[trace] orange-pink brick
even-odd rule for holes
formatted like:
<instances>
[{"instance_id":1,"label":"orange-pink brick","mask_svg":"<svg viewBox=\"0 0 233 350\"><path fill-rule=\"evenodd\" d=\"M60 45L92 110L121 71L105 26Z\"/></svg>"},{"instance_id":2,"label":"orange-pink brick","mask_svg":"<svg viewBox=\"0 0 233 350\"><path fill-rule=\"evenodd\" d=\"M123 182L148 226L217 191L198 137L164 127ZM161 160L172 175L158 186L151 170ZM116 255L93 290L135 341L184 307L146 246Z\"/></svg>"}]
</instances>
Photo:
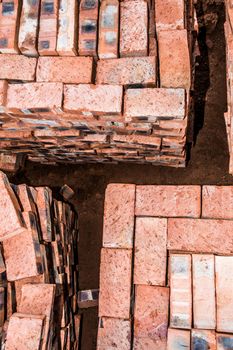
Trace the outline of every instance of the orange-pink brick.
<instances>
[{"instance_id":1,"label":"orange-pink brick","mask_svg":"<svg viewBox=\"0 0 233 350\"><path fill-rule=\"evenodd\" d=\"M186 350L190 350L190 331L188 330L174 329L170 328L168 329L167 344L167 350L181 350L185 349Z\"/></svg>"},{"instance_id":2,"label":"orange-pink brick","mask_svg":"<svg viewBox=\"0 0 233 350\"><path fill-rule=\"evenodd\" d=\"M192 329L191 338L191 349L198 349L198 348L202 343L205 347L205 349L212 350L216 350L216 336L215 331L207 330L196 329Z\"/></svg>"},{"instance_id":3,"label":"orange-pink brick","mask_svg":"<svg viewBox=\"0 0 233 350\"><path fill-rule=\"evenodd\" d=\"M97 342L97 350L109 350L115 348L121 350L131 350L131 321L122 319L101 317L99 321L98 335Z\"/></svg>"},{"instance_id":4,"label":"orange-pink brick","mask_svg":"<svg viewBox=\"0 0 233 350\"><path fill-rule=\"evenodd\" d=\"M229 334L217 333L216 336L217 346L217 350L227 350L226 346L228 346L228 349L232 349L233 347L233 335Z\"/></svg>"},{"instance_id":5,"label":"orange-pink brick","mask_svg":"<svg viewBox=\"0 0 233 350\"><path fill-rule=\"evenodd\" d=\"M155 3L155 17L156 27L157 31L161 30L174 29L183 29L184 27L184 14L185 10L184 5L184 0L156 0Z\"/></svg>"},{"instance_id":6,"label":"orange-pink brick","mask_svg":"<svg viewBox=\"0 0 233 350\"><path fill-rule=\"evenodd\" d=\"M0 79L16 80L25 81L33 81L35 78L35 76L37 60L36 58L29 58L25 56L21 55L3 54L1 54L0 57Z\"/></svg>"},{"instance_id":7,"label":"orange-pink brick","mask_svg":"<svg viewBox=\"0 0 233 350\"><path fill-rule=\"evenodd\" d=\"M229 219L233 219L233 186L203 186L202 193L202 217L208 218Z\"/></svg>"}]
</instances>

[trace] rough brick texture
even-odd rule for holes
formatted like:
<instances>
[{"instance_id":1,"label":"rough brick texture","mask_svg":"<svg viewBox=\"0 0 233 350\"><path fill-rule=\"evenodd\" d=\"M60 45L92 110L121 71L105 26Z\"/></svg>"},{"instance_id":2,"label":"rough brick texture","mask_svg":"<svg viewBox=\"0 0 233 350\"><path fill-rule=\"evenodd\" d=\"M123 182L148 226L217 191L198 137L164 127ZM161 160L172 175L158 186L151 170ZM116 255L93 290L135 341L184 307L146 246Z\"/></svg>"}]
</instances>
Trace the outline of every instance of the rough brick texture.
<instances>
[{"instance_id":1,"label":"rough brick texture","mask_svg":"<svg viewBox=\"0 0 233 350\"><path fill-rule=\"evenodd\" d=\"M229 219L233 219L233 186L203 186L202 195L202 217L208 218Z\"/></svg>"},{"instance_id":2,"label":"rough brick texture","mask_svg":"<svg viewBox=\"0 0 233 350\"><path fill-rule=\"evenodd\" d=\"M156 0L155 3L155 17L156 27L157 31L161 30L182 29L184 28L184 0Z\"/></svg>"},{"instance_id":3,"label":"rough brick texture","mask_svg":"<svg viewBox=\"0 0 233 350\"><path fill-rule=\"evenodd\" d=\"M167 350L181 350L185 349L186 350L190 350L190 331L186 330L176 329L169 328L168 330L167 343Z\"/></svg>"},{"instance_id":4,"label":"rough brick texture","mask_svg":"<svg viewBox=\"0 0 233 350\"><path fill-rule=\"evenodd\" d=\"M0 57L0 68L1 66L0 75L0 79L16 80L25 81L33 81L35 78L35 74L37 61L36 58L29 58L22 55L17 55L1 54Z\"/></svg>"},{"instance_id":5,"label":"rough brick texture","mask_svg":"<svg viewBox=\"0 0 233 350\"><path fill-rule=\"evenodd\" d=\"M131 322L128 320L114 318L110 318L102 317L99 322L98 334L97 345L97 350L115 350L113 349L130 350L131 348Z\"/></svg>"}]
</instances>

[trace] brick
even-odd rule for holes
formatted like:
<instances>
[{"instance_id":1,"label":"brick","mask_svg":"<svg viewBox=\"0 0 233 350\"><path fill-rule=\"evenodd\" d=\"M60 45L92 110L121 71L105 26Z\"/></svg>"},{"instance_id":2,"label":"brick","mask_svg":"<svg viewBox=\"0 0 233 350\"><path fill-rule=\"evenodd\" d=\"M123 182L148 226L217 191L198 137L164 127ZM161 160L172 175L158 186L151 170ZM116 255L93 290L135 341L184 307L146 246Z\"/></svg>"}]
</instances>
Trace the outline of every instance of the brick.
<instances>
[{"instance_id":1,"label":"brick","mask_svg":"<svg viewBox=\"0 0 233 350\"><path fill-rule=\"evenodd\" d=\"M103 237L103 246L111 248L133 248L134 222L135 191L135 185L119 184L108 184L105 194L104 216Z\"/></svg>"},{"instance_id":2,"label":"brick","mask_svg":"<svg viewBox=\"0 0 233 350\"><path fill-rule=\"evenodd\" d=\"M137 350L141 349L156 350L165 350L166 348L168 321L169 290L170 289L165 287L149 286L137 285L135 295L134 325L134 349ZM147 344L147 347L144 346Z\"/></svg>"},{"instance_id":3,"label":"brick","mask_svg":"<svg viewBox=\"0 0 233 350\"><path fill-rule=\"evenodd\" d=\"M47 242L51 242L52 240L52 231L51 214L50 210L52 199L52 191L47 187L38 187L36 188L37 192L37 206L40 219L40 224L42 235L43 240Z\"/></svg>"},{"instance_id":4,"label":"brick","mask_svg":"<svg viewBox=\"0 0 233 350\"><path fill-rule=\"evenodd\" d=\"M215 295L215 276L214 255L192 255L193 277L193 309L194 327L201 329L215 329L216 325L216 318Z\"/></svg>"},{"instance_id":5,"label":"brick","mask_svg":"<svg viewBox=\"0 0 233 350\"><path fill-rule=\"evenodd\" d=\"M97 76L96 78L97 84L107 84L132 85L139 84L145 86L155 86L157 78L156 67L156 58L152 56L150 57L129 57L117 59L99 60L97 63Z\"/></svg>"},{"instance_id":6,"label":"brick","mask_svg":"<svg viewBox=\"0 0 233 350\"><path fill-rule=\"evenodd\" d=\"M37 214L37 209L32 195L30 187L24 184L23 184L16 186L16 193L21 205L24 212L32 212L35 214Z\"/></svg>"},{"instance_id":7,"label":"brick","mask_svg":"<svg viewBox=\"0 0 233 350\"><path fill-rule=\"evenodd\" d=\"M233 219L233 186L203 186L202 193L202 217L208 218L229 219Z\"/></svg>"},{"instance_id":8,"label":"brick","mask_svg":"<svg viewBox=\"0 0 233 350\"><path fill-rule=\"evenodd\" d=\"M35 74L37 61L36 58L29 58L22 55L17 55L1 54L0 57L0 64L1 68L0 73L0 79L16 80L27 81L33 81L35 78Z\"/></svg>"},{"instance_id":9,"label":"brick","mask_svg":"<svg viewBox=\"0 0 233 350\"><path fill-rule=\"evenodd\" d=\"M191 261L191 255L185 254L171 254L169 259L170 275L170 327L174 328L178 328L191 329L192 323L192 300Z\"/></svg>"},{"instance_id":10,"label":"brick","mask_svg":"<svg viewBox=\"0 0 233 350\"><path fill-rule=\"evenodd\" d=\"M102 0L100 5L99 24L98 52L99 59L103 59L116 58L118 57L118 44L119 22L119 0Z\"/></svg>"},{"instance_id":11,"label":"brick","mask_svg":"<svg viewBox=\"0 0 233 350\"><path fill-rule=\"evenodd\" d=\"M40 1L36 0L32 2L28 1L22 1L22 8L21 12L20 23L18 43L19 49L22 54L29 56L38 56L37 47L37 38L39 19L39 9Z\"/></svg>"},{"instance_id":12,"label":"brick","mask_svg":"<svg viewBox=\"0 0 233 350\"><path fill-rule=\"evenodd\" d=\"M218 350L229 350L233 349L233 335L229 334L217 334L216 332L217 349Z\"/></svg>"},{"instance_id":13,"label":"brick","mask_svg":"<svg viewBox=\"0 0 233 350\"><path fill-rule=\"evenodd\" d=\"M216 303L217 311L217 332L224 332L233 333L233 292L232 294L233 286L233 278L232 274L233 264L233 257L229 257L215 256L216 282Z\"/></svg>"},{"instance_id":14,"label":"brick","mask_svg":"<svg viewBox=\"0 0 233 350\"><path fill-rule=\"evenodd\" d=\"M37 72L37 82L58 82L70 84L91 83L92 77L92 73L93 59L90 57L40 57L38 61Z\"/></svg>"},{"instance_id":15,"label":"brick","mask_svg":"<svg viewBox=\"0 0 233 350\"><path fill-rule=\"evenodd\" d=\"M168 219L168 244L167 246L169 250L187 251L189 252L202 253L233 254L233 237L232 239L233 222L224 220L193 219L188 219L183 218L179 219Z\"/></svg>"},{"instance_id":16,"label":"brick","mask_svg":"<svg viewBox=\"0 0 233 350\"><path fill-rule=\"evenodd\" d=\"M0 52L9 54L18 53L18 22L20 11L20 5L18 0L3 0L0 4Z\"/></svg>"},{"instance_id":17,"label":"brick","mask_svg":"<svg viewBox=\"0 0 233 350\"><path fill-rule=\"evenodd\" d=\"M113 349L130 350L131 348L131 322L128 320L109 318L104 317L100 319L99 323L97 343L97 350L115 350Z\"/></svg>"},{"instance_id":18,"label":"brick","mask_svg":"<svg viewBox=\"0 0 233 350\"><path fill-rule=\"evenodd\" d=\"M190 350L190 331L186 330L174 329L170 328L168 329L167 346L167 350Z\"/></svg>"},{"instance_id":19,"label":"brick","mask_svg":"<svg viewBox=\"0 0 233 350\"><path fill-rule=\"evenodd\" d=\"M6 108L7 94L8 83L7 80L0 80L0 114L6 112Z\"/></svg>"},{"instance_id":20,"label":"brick","mask_svg":"<svg viewBox=\"0 0 233 350\"><path fill-rule=\"evenodd\" d=\"M131 277L132 251L124 249L113 249L103 248L101 252L100 279L99 311L99 316L106 316L110 317L119 318L129 319L130 315L130 305L131 283Z\"/></svg>"},{"instance_id":21,"label":"brick","mask_svg":"<svg viewBox=\"0 0 233 350\"><path fill-rule=\"evenodd\" d=\"M185 115L185 91L181 89L143 88L145 89L128 89L125 94L125 102L124 100L125 108L124 106L125 115L129 117L157 117L178 118L183 119Z\"/></svg>"},{"instance_id":22,"label":"brick","mask_svg":"<svg viewBox=\"0 0 233 350\"><path fill-rule=\"evenodd\" d=\"M183 88L189 90L191 86L191 71L190 66L191 66L189 53L188 40L188 35L187 30L169 30L165 31L163 30L158 33L159 56L160 82L161 87L166 88Z\"/></svg>"},{"instance_id":23,"label":"brick","mask_svg":"<svg viewBox=\"0 0 233 350\"><path fill-rule=\"evenodd\" d=\"M56 50L60 56L73 56L77 55L78 47L78 39L77 35L78 33L78 4L76 0L72 0L68 1L64 0L61 0L59 6L59 23L57 39L57 48Z\"/></svg>"},{"instance_id":24,"label":"brick","mask_svg":"<svg viewBox=\"0 0 233 350\"><path fill-rule=\"evenodd\" d=\"M98 0L88 1L90 0L80 0L79 17L79 40L78 38L79 55L90 56L97 57L97 38L98 6Z\"/></svg>"},{"instance_id":25,"label":"brick","mask_svg":"<svg viewBox=\"0 0 233 350\"><path fill-rule=\"evenodd\" d=\"M78 85L64 85L64 107L65 111L69 111L82 112L84 113L89 112L97 115L107 113L114 113L118 114L121 113L122 103L122 97L123 91L121 86L108 85L99 85L82 84Z\"/></svg>"},{"instance_id":26,"label":"brick","mask_svg":"<svg viewBox=\"0 0 233 350\"><path fill-rule=\"evenodd\" d=\"M165 286L166 282L166 274L167 252L166 248L167 238L167 220L165 219L154 218L150 217L146 218L140 218L136 218L135 242L134 265L134 284L151 285L156 285Z\"/></svg>"},{"instance_id":27,"label":"brick","mask_svg":"<svg viewBox=\"0 0 233 350\"><path fill-rule=\"evenodd\" d=\"M201 349L216 350L216 340L215 331L208 330L192 329L191 348L192 349Z\"/></svg>"},{"instance_id":28,"label":"brick","mask_svg":"<svg viewBox=\"0 0 233 350\"><path fill-rule=\"evenodd\" d=\"M120 57L137 56L147 56L148 52L148 9L147 2L143 0L128 0L120 3Z\"/></svg>"},{"instance_id":29,"label":"brick","mask_svg":"<svg viewBox=\"0 0 233 350\"><path fill-rule=\"evenodd\" d=\"M136 186L136 198L135 215L140 216L151 216L174 217L192 217L196 218L200 217L201 211L201 186L175 186L167 185L156 186L154 185L150 186Z\"/></svg>"},{"instance_id":30,"label":"brick","mask_svg":"<svg viewBox=\"0 0 233 350\"><path fill-rule=\"evenodd\" d=\"M184 14L185 10L184 5L184 0L156 0L155 3L155 15L156 27L157 31L162 30L183 29L184 27Z\"/></svg>"},{"instance_id":31,"label":"brick","mask_svg":"<svg viewBox=\"0 0 233 350\"><path fill-rule=\"evenodd\" d=\"M153 136L133 135L122 135L114 134L111 140L117 143L121 143L121 147L122 146L128 147L131 145L135 145L135 147L141 145L154 148L159 149L161 145L161 138L160 138Z\"/></svg>"}]
</instances>

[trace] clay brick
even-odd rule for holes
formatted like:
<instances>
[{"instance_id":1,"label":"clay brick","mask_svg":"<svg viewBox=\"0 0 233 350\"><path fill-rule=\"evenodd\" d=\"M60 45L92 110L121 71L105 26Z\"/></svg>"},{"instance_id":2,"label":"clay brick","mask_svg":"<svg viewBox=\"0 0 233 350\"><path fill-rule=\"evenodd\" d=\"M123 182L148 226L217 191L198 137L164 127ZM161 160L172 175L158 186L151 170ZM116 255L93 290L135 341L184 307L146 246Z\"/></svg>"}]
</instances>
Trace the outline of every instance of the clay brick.
<instances>
[{"instance_id":1,"label":"clay brick","mask_svg":"<svg viewBox=\"0 0 233 350\"><path fill-rule=\"evenodd\" d=\"M159 57L160 79L160 86L164 88L183 88L189 90L191 86L191 71L190 66L191 66L189 53L188 40L188 35L187 30L172 30L164 31L165 30L158 32Z\"/></svg>"},{"instance_id":2,"label":"clay brick","mask_svg":"<svg viewBox=\"0 0 233 350\"><path fill-rule=\"evenodd\" d=\"M99 323L97 343L97 350L112 350L116 349L125 350L131 350L131 322L128 320L109 318L104 317L100 319Z\"/></svg>"},{"instance_id":3,"label":"clay brick","mask_svg":"<svg viewBox=\"0 0 233 350\"><path fill-rule=\"evenodd\" d=\"M6 107L7 95L8 82L5 80L0 80L0 114L5 112L6 111Z\"/></svg>"},{"instance_id":4,"label":"clay brick","mask_svg":"<svg viewBox=\"0 0 233 350\"><path fill-rule=\"evenodd\" d=\"M196 218L200 217L201 209L201 186L169 186L164 185L158 186L152 185L154 186L136 186L136 198L135 215L140 216L151 216L174 217L192 217Z\"/></svg>"},{"instance_id":5,"label":"clay brick","mask_svg":"<svg viewBox=\"0 0 233 350\"><path fill-rule=\"evenodd\" d=\"M121 145L122 147L125 143L125 147L129 147L129 146L134 144L135 146L136 147L140 145L143 145L143 149L145 146L152 147L158 149L160 148L161 144L161 138L153 136L133 135L122 135L114 134L111 140L117 143L121 143L123 145Z\"/></svg>"},{"instance_id":6,"label":"clay brick","mask_svg":"<svg viewBox=\"0 0 233 350\"><path fill-rule=\"evenodd\" d=\"M37 206L40 219L40 224L42 235L43 240L49 242L53 241L52 240L52 232L51 215L50 210L52 199L52 191L47 187L37 187Z\"/></svg>"},{"instance_id":7,"label":"clay brick","mask_svg":"<svg viewBox=\"0 0 233 350\"><path fill-rule=\"evenodd\" d=\"M18 53L18 45L17 47L18 39L18 22L20 11L20 5L18 0L3 0L0 4L0 52L10 54Z\"/></svg>"},{"instance_id":8,"label":"clay brick","mask_svg":"<svg viewBox=\"0 0 233 350\"><path fill-rule=\"evenodd\" d=\"M38 61L37 72L37 82L61 82L65 83L70 84L91 83L92 77L92 73L93 59L90 57L40 57Z\"/></svg>"},{"instance_id":9,"label":"clay brick","mask_svg":"<svg viewBox=\"0 0 233 350\"><path fill-rule=\"evenodd\" d=\"M134 349L137 350L141 349L156 350L165 350L166 348L168 321L169 291L169 288L164 287L150 286L137 285L135 295L134 325Z\"/></svg>"},{"instance_id":10,"label":"clay brick","mask_svg":"<svg viewBox=\"0 0 233 350\"><path fill-rule=\"evenodd\" d=\"M178 328L191 329L192 323L192 300L191 261L191 255L185 254L171 254L169 259L170 286L170 326L173 328Z\"/></svg>"},{"instance_id":11,"label":"clay brick","mask_svg":"<svg viewBox=\"0 0 233 350\"><path fill-rule=\"evenodd\" d=\"M192 255L193 275L193 309L194 327L201 329L215 329L216 323L215 291L215 278L214 255Z\"/></svg>"},{"instance_id":12,"label":"clay brick","mask_svg":"<svg viewBox=\"0 0 233 350\"><path fill-rule=\"evenodd\" d=\"M27 81L33 81L35 78L35 74L37 61L36 58L29 58L22 55L1 54L0 57L0 68L1 66L0 75L0 79L16 80Z\"/></svg>"},{"instance_id":13,"label":"clay brick","mask_svg":"<svg viewBox=\"0 0 233 350\"><path fill-rule=\"evenodd\" d=\"M119 184L108 184L105 194L104 219L103 234L103 246L110 248L133 248L134 222L135 193L135 185Z\"/></svg>"},{"instance_id":14,"label":"clay brick","mask_svg":"<svg viewBox=\"0 0 233 350\"><path fill-rule=\"evenodd\" d=\"M120 3L120 57L137 56L147 56L148 52L148 10L147 1L141 0L128 0Z\"/></svg>"},{"instance_id":15,"label":"clay brick","mask_svg":"<svg viewBox=\"0 0 233 350\"><path fill-rule=\"evenodd\" d=\"M202 217L208 218L229 219L233 219L233 186L203 186L202 193Z\"/></svg>"},{"instance_id":16,"label":"clay brick","mask_svg":"<svg viewBox=\"0 0 233 350\"><path fill-rule=\"evenodd\" d=\"M156 29L157 31L161 30L182 29L184 28L184 11L185 13L184 4L184 0L156 0L155 3L155 13Z\"/></svg>"},{"instance_id":17,"label":"clay brick","mask_svg":"<svg viewBox=\"0 0 233 350\"><path fill-rule=\"evenodd\" d=\"M229 350L233 349L233 335L227 334L217 334L216 332L217 349L218 350Z\"/></svg>"},{"instance_id":18,"label":"clay brick","mask_svg":"<svg viewBox=\"0 0 233 350\"><path fill-rule=\"evenodd\" d=\"M79 40L78 38L79 55L83 55L97 56L97 38L98 6L98 0L88 1L90 0L80 0L79 17Z\"/></svg>"},{"instance_id":19,"label":"clay brick","mask_svg":"<svg viewBox=\"0 0 233 350\"><path fill-rule=\"evenodd\" d=\"M156 65L156 58L152 56L150 57L134 57L115 59L102 60L98 61L97 66L97 79L96 77L97 84L111 84L128 85L141 84L144 86L155 85L157 80Z\"/></svg>"},{"instance_id":20,"label":"clay brick","mask_svg":"<svg viewBox=\"0 0 233 350\"><path fill-rule=\"evenodd\" d=\"M30 211L36 214L37 214L37 209L31 192L30 187L24 184L20 184L22 185L18 185L16 189L16 193L18 197L22 208L24 212L30 212Z\"/></svg>"},{"instance_id":21,"label":"clay brick","mask_svg":"<svg viewBox=\"0 0 233 350\"><path fill-rule=\"evenodd\" d=\"M119 15L119 0L102 0L100 5L99 26L98 52L98 57L101 59L118 58L118 49Z\"/></svg>"},{"instance_id":22,"label":"clay brick","mask_svg":"<svg viewBox=\"0 0 233 350\"><path fill-rule=\"evenodd\" d=\"M170 328L168 329L167 346L167 350L190 350L190 331L186 330L174 329Z\"/></svg>"},{"instance_id":23,"label":"clay brick","mask_svg":"<svg viewBox=\"0 0 233 350\"><path fill-rule=\"evenodd\" d=\"M122 98L123 90L121 86L108 85L99 85L82 84L78 85L64 85L64 109L67 111L84 112L82 113L90 112L95 114L114 113L118 114L121 113L122 103Z\"/></svg>"},{"instance_id":24,"label":"clay brick","mask_svg":"<svg viewBox=\"0 0 233 350\"><path fill-rule=\"evenodd\" d=\"M180 219L168 219L168 243L167 247L171 250L186 251L199 253L233 254L233 237L232 239L233 222L225 220L192 219L186 219L182 218Z\"/></svg>"},{"instance_id":25,"label":"clay brick","mask_svg":"<svg viewBox=\"0 0 233 350\"><path fill-rule=\"evenodd\" d=\"M111 249L103 248L101 252L100 279L99 311L99 316L106 316L110 317L119 318L129 319L130 315L130 304L131 280L132 250L120 249Z\"/></svg>"},{"instance_id":26,"label":"clay brick","mask_svg":"<svg viewBox=\"0 0 233 350\"><path fill-rule=\"evenodd\" d=\"M136 218L135 244L134 267L134 284L152 285L156 285L165 286L166 282L166 274L167 252L166 248L167 238L167 219L162 219L149 217L147 218Z\"/></svg>"},{"instance_id":27,"label":"clay brick","mask_svg":"<svg viewBox=\"0 0 233 350\"><path fill-rule=\"evenodd\" d=\"M201 349L216 350L216 340L215 331L205 330L196 329L192 329L191 348L191 349L195 350L196 349Z\"/></svg>"},{"instance_id":28,"label":"clay brick","mask_svg":"<svg viewBox=\"0 0 233 350\"><path fill-rule=\"evenodd\" d=\"M145 89L128 89L125 94L125 108L124 106L125 115L129 117L157 117L178 118L183 119L185 115L185 90L181 89L143 88Z\"/></svg>"},{"instance_id":29,"label":"clay brick","mask_svg":"<svg viewBox=\"0 0 233 350\"><path fill-rule=\"evenodd\" d=\"M216 290L217 312L217 332L224 332L233 333L233 292L232 294L233 286L233 278L232 274L233 264L233 257L229 257L215 256L216 282Z\"/></svg>"}]
</instances>

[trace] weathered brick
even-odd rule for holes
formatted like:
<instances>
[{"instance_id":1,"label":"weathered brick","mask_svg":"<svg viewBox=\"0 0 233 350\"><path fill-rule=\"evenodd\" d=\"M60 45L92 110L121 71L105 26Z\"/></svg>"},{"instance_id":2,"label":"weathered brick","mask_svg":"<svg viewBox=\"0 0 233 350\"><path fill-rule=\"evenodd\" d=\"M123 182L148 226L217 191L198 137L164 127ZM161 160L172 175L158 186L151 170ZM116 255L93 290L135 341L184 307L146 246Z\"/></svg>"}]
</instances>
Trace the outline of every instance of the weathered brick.
<instances>
[{"instance_id":1,"label":"weathered brick","mask_svg":"<svg viewBox=\"0 0 233 350\"><path fill-rule=\"evenodd\" d=\"M136 218L135 243L134 268L134 284L151 285L156 285L165 286L166 282L166 274L167 252L166 248L167 238L167 219L153 218L154 217L140 218Z\"/></svg>"},{"instance_id":2,"label":"weathered brick","mask_svg":"<svg viewBox=\"0 0 233 350\"><path fill-rule=\"evenodd\" d=\"M171 254L169 259L170 267L169 274L170 272L170 327L174 328L178 328L191 329L192 323L192 292L191 269L191 255L185 254Z\"/></svg>"},{"instance_id":3,"label":"weathered brick","mask_svg":"<svg viewBox=\"0 0 233 350\"><path fill-rule=\"evenodd\" d=\"M229 350L233 349L233 335L229 334L226 334L216 333L217 349L218 350Z\"/></svg>"},{"instance_id":4,"label":"weathered brick","mask_svg":"<svg viewBox=\"0 0 233 350\"><path fill-rule=\"evenodd\" d=\"M0 79L17 80L28 81L32 81L35 79L35 75L37 60L36 58L29 58L22 55L1 54L0 57L0 68L1 66L0 75Z\"/></svg>"},{"instance_id":5,"label":"weathered brick","mask_svg":"<svg viewBox=\"0 0 233 350\"><path fill-rule=\"evenodd\" d=\"M186 251L200 253L233 254L233 237L232 239L233 222L226 220L219 220L197 219L188 219L183 218L179 219L168 219L168 242L167 246L169 250Z\"/></svg>"},{"instance_id":6,"label":"weathered brick","mask_svg":"<svg viewBox=\"0 0 233 350\"><path fill-rule=\"evenodd\" d=\"M0 52L2 53L11 54L18 53L18 22L20 11L20 4L18 0L2 0L0 3Z\"/></svg>"},{"instance_id":7,"label":"weathered brick","mask_svg":"<svg viewBox=\"0 0 233 350\"><path fill-rule=\"evenodd\" d=\"M88 1L90 0L80 0L79 17L79 40L78 38L79 55L84 55L97 56L97 33L98 11L98 0Z\"/></svg>"},{"instance_id":8,"label":"weathered brick","mask_svg":"<svg viewBox=\"0 0 233 350\"><path fill-rule=\"evenodd\" d=\"M120 3L120 57L135 56L147 56L148 52L148 10L147 1L141 0L128 0Z\"/></svg>"},{"instance_id":9,"label":"weathered brick","mask_svg":"<svg viewBox=\"0 0 233 350\"><path fill-rule=\"evenodd\" d=\"M202 193L202 217L209 218L229 219L233 219L233 186L203 186Z\"/></svg>"},{"instance_id":10,"label":"weathered brick","mask_svg":"<svg viewBox=\"0 0 233 350\"><path fill-rule=\"evenodd\" d=\"M129 319L130 315L130 305L131 283L131 278L132 270L131 272L132 258L132 251L125 249L111 249L103 248L101 252L100 279L99 311L99 316L104 316L118 318Z\"/></svg>"},{"instance_id":11,"label":"weathered brick","mask_svg":"<svg viewBox=\"0 0 233 350\"><path fill-rule=\"evenodd\" d=\"M202 348L200 349L216 350L216 340L215 331L207 330L196 329L192 329L191 345L191 349L197 349Z\"/></svg>"},{"instance_id":12,"label":"weathered brick","mask_svg":"<svg viewBox=\"0 0 233 350\"><path fill-rule=\"evenodd\" d=\"M38 187L36 188L37 192L37 206L40 219L40 225L41 229L42 237L44 241L51 242L52 240L52 231L51 214L50 210L52 199L52 192L50 188L46 187Z\"/></svg>"},{"instance_id":13,"label":"weathered brick","mask_svg":"<svg viewBox=\"0 0 233 350\"><path fill-rule=\"evenodd\" d=\"M215 329L216 323L215 291L215 276L214 255L192 255L193 277L193 309L194 327L201 329Z\"/></svg>"},{"instance_id":14,"label":"weathered brick","mask_svg":"<svg viewBox=\"0 0 233 350\"><path fill-rule=\"evenodd\" d=\"M190 331L186 330L174 329L170 328L168 329L167 346L167 350L190 350Z\"/></svg>"},{"instance_id":15,"label":"weathered brick","mask_svg":"<svg viewBox=\"0 0 233 350\"><path fill-rule=\"evenodd\" d=\"M121 146L129 147L130 145L134 145L138 147L140 146L138 145L143 145L143 149L145 146L152 147L158 149L160 148L161 144L161 138L153 136L135 135L122 135L114 134L111 140L117 143L121 143Z\"/></svg>"},{"instance_id":16,"label":"weathered brick","mask_svg":"<svg viewBox=\"0 0 233 350\"><path fill-rule=\"evenodd\" d=\"M97 345L97 350L111 350L115 349L126 350L131 350L131 324L130 320L119 319L115 318L110 318L102 317L99 322L98 334Z\"/></svg>"},{"instance_id":17,"label":"weathered brick","mask_svg":"<svg viewBox=\"0 0 233 350\"><path fill-rule=\"evenodd\" d=\"M97 64L97 76L96 78L97 84L111 84L128 85L141 84L145 86L155 85L157 80L156 65L156 58L153 56L149 57L132 57L116 59L100 60Z\"/></svg>"},{"instance_id":18,"label":"weathered brick","mask_svg":"<svg viewBox=\"0 0 233 350\"><path fill-rule=\"evenodd\" d=\"M164 185L158 186L154 185L150 186L136 186L136 198L135 215L142 216L151 216L174 217L192 217L196 218L200 217L201 209L201 186L169 186Z\"/></svg>"},{"instance_id":19,"label":"weathered brick","mask_svg":"<svg viewBox=\"0 0 233 350\"><path fill-rule=\"evenodd\" d=\"M135 194L135 185L119 184L108 184L105 195L104 217L103 236L103 246L111 248L133 248L134 220Z\"/></svg>"},{"instance_id":20,"label":"weathered brick","mask_svg":"<svg viewBox=\"0 0 233 350\"><path fill-rule=\"evenodd\" d=\"M7 80L0 80L0 113L4 113L6 110L7 94L8 83Z\"/></svg>"},{"instance_id":21,"label":"weathered brick","mask_svg":"<svg viewBox=\"0 0 233 350\"><path fill-rule=\"evenodd\" d=\"M155 15L156 27L157 31L162 30L179 29L183 29L184 27L184 0L156 0L155 3Z\"/></svg>"}]
</instances>

